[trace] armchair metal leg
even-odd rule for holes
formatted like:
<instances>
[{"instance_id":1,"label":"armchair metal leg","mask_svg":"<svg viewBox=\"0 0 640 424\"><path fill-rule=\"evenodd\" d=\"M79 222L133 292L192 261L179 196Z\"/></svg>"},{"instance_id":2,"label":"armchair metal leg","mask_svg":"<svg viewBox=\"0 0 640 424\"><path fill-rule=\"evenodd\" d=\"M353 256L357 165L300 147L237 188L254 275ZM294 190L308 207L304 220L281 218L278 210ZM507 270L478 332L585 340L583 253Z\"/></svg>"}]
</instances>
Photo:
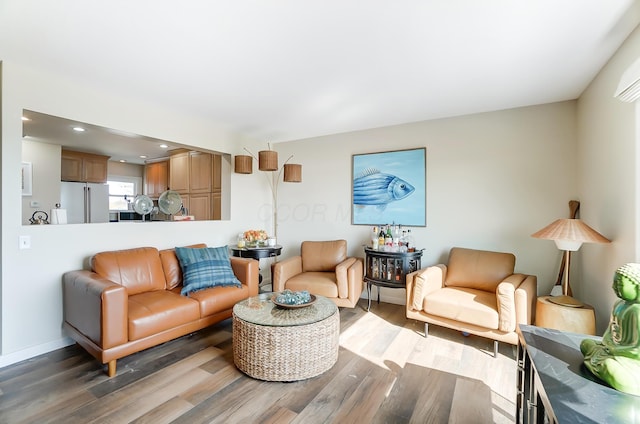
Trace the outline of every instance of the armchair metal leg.
<instances>
[{"instance_id":1,"label":"armchair metal leg","mask_svg":"<svg viewBox=\"0 0 640 424\"><path fill-rule=\"evenodd\" d=\"M496 340L494 340L494 358L497 358L498 354L498 341Z\"/></svg>"},{"instance_id":2,"label":"armchair metal leg","mask_svg":"<svg viewBox=\"0 0 640 424\"><path fill-rule=\"evenodd\" d=\"M428 335L428 323L425 322L424 326L425 332L424 330L425 335L425 339Z\"/></svg>"}]
</instances>

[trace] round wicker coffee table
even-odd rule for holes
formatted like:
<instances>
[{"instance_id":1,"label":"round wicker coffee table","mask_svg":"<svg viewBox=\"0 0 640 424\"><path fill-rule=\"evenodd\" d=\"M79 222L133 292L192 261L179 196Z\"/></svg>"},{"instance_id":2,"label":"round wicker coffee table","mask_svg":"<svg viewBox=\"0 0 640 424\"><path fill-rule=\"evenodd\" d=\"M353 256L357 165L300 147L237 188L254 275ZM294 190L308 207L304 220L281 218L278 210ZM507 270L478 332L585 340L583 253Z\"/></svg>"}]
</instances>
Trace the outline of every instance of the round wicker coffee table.
<instances>
[{"instance_id":1,"label":"round wicker coffee table","mask_svg":"<svg viewBox=\"0 0 640 424\"><path fill-rule=\"evenodd\" d=\"M314 377L323 373L332 367L337 362L339 346L339 312L335 304L329 299L319 296L314 304L306 307L294 309L285 309L275 305L271 300L273 293L265 293L237 303L233 309L233 346L234 362L237 368L253 378L270 381L295 381Z\"/></svg>"}]
</instances>

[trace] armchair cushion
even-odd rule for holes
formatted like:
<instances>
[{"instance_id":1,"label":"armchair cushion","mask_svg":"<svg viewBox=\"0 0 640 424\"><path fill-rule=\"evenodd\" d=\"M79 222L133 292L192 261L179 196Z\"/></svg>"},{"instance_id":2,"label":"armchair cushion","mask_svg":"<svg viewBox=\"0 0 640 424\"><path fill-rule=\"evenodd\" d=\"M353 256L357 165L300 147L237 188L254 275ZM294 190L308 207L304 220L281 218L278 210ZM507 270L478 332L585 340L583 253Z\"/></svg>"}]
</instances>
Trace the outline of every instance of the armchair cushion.
<instances>
[{"instance_id":1,"label":"armchair cushion","mask_svg":"<svg viewBox=\"0 0 640 424\"><path fill-rule=\"evenodd\" d=\"M347 257L347 245L346 240L336 240L332 241L305 241L301 243L302 272L325 272L334 271L337 265L343 262Z\"/></svg>"},{"instance_id":2,"label":"armchair cushion","mask_svg":"<svg viewBox=\"0 0 640 424\"><path fill-rule=\"evenodd\" d=\"M494 252L461 248L456 247L451 249L448 264L448 271L445 282L446 287L463 287L483 290L495 293L498 284L514 272L515 264L515 255L508 253Z\"/></svg>"},{"instance_id":3,"label":"armchair cushion","mask_svg":"<svg viewBox=\"0 0 640 424\"><path fill-rule=\"evenodd\" d=\"M452 288L446 287L430 294L424 304L423 310L427 313L461 322L477 325L489 329L498 329L499 318L496 306L496 301L495 294L481 290L465 288ZM459 306L464 304L464 308Z\"/></svg>"},{"instance_id":4,"label":"armchair cushion","mask_svg":"<svg viewBox=\"0 0 640 424\"><path fill-rule=\"evenodd\" d=\"M330 298L338 298L338 287L336 283L335 273L317 272L304 272L306 273L299 274L289 279L286 283L286 288L293 291L312 290L312 294L318 295Z\"/></svg>"},{"instance_id":5,"label":"armchair cushion","mask_svg":"<svg viewBox=\"0 0 640 424\"><path fill-rule=\"evenodd\" d=\"M235 276L231 267L227 246L214 248L195 248L175 247L176 255L179 260L183 275L183 287L181 291L181 295L187 295L192 292L218 286L232 286L240 288L241 284Z\"/></svg>"}]
</instances>

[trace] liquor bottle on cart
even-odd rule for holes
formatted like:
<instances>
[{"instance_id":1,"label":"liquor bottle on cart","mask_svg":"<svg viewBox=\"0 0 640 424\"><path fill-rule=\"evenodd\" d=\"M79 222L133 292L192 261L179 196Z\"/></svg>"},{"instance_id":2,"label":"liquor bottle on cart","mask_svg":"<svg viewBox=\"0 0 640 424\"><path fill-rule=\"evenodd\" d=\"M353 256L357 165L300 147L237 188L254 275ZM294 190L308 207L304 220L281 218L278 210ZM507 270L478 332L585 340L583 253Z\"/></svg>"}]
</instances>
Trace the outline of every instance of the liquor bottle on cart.
<instances>
[{"instance_id":1,"label":"liquor bottle on cart","mask_svg":"<svg viewBox=\"0 0 640 424\"><path fill-rule=\"evenodd\" d=\"M379 244L379 237L377 229L376 225L375 227L374 225L372 230L371 237L371 245L372 249L376 249L377 251Z\"/></svg>"}]
</instances>

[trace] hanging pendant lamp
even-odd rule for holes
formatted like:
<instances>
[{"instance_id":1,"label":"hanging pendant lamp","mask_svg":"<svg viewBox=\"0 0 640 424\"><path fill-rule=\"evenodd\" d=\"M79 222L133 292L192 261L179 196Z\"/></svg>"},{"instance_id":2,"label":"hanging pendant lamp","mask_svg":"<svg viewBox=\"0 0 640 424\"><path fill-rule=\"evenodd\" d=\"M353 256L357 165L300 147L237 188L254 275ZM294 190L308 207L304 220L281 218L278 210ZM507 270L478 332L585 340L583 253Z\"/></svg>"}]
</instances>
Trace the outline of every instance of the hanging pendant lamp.
<instances>
[{"instance_id":1,"label":"hanging pendant lamp","mask_svg":"<svg viewBox=\"0 0 640 424\"><path fill-rule=\"evenodd\" d=\"M235 173L246 174L252 174L252 165L253 157L246 155L235 155Z\"/></svg>"},{"instance_id":2,"label":"hanging pendant lamp","mask_svg":"<svg viewBox=\"0 0 640 424\"><path fill-rule=\"evenodd\" d=\"M284 164L284 182L302 182L302 164Z\"/></svg>"},{"instance_id":3,"label":"hanging pendant lamp","mask_svg":"<svg viewBox=\"0 0 640 424\"><path fill-rule=\"evenodd\" d=\"M272 150L266 150L262 151L259 151L258 154L259 170L264 171L274 171L278 170L278 155L276 151Z\"/></svg>"}]
</instances>

